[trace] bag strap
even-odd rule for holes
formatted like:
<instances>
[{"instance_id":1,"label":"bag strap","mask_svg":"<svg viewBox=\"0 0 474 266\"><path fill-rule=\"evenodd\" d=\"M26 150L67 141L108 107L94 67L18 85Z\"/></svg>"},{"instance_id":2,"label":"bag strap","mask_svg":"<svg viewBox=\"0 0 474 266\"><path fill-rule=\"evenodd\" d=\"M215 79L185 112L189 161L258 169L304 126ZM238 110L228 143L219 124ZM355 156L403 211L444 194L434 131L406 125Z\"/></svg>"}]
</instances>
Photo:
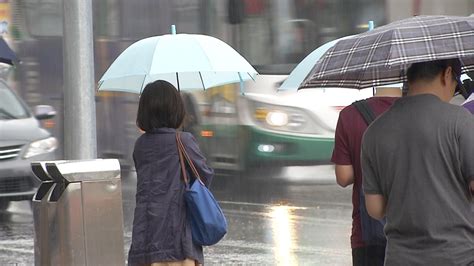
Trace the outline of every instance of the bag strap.
<instances>
[{"instance_id":1,"label":"bag strap","mask_svg":"<svg viewBox=\"0 0 474 266\"><path fill-rule=\"evenodd\" d=\"M179 134L180 133L176 132L176 140L178 151L179 158L181 169L182 176L186 185L188 185L189 181L185 168L185 163L184 156L182 152L181 148L179 144Z\"/></svg>"},{"instance_id":2,"label":"bag strap","mask_svg":"<svg viewBox=\"0 0 474 266\"><path fill-rule=\"evenodd\" d=\"M202 179L192 161L190 157L186 151L178 132L178 143L181 148L183 154L186 161L190 167L193 173L196 177L197 178L201 180Z\"/></svg>"},{"instance_id":3,"label":"bag strap","mask_svg":"<svg viewBox=\"0 0 474 266\"><path fill-rule=\"evenodd\" d=\"M365 121L367 125L369 125L374 121L376 117L373 111L370 107L366 99L365 99L354 102L353 104L362 116Z\"/></svg>"},{"instance_id":4,"label":"bag strap","mask_svg":"<svg viewBox=\"0 0 474 266\"><path fill-rule=\"evenodd\" d=\"M185 161L190 166L191 170L196 178L200 182L204 185L202 179L187 152L181 140L179 132L176 132L176 138L180 160L182 174L185 182L187 186L189 183L189 179L186 172L185 167Z\"/></svg>"}]
</instances>

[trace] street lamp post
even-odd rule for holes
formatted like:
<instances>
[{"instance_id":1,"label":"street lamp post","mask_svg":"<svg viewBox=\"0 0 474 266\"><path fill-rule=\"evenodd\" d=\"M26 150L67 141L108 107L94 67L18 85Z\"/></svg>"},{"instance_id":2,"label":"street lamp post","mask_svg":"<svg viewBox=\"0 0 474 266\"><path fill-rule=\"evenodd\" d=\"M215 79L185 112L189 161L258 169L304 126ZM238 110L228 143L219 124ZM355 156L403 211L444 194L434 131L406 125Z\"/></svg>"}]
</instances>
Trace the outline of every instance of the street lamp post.
<instances>
[{"instance_id":1,"label":"street lamp post","mask_svg":"<svg viewBox=\"0 0 474 266\"><path fill-rule=\"evenodd\" d=\"M64 150L65 159L92 159L97 157L96 118L95 102L94 69L93 42L92 17L92 4L91 0L63 0L63 26L64 80Z\"/></svg>"}]
</instances>

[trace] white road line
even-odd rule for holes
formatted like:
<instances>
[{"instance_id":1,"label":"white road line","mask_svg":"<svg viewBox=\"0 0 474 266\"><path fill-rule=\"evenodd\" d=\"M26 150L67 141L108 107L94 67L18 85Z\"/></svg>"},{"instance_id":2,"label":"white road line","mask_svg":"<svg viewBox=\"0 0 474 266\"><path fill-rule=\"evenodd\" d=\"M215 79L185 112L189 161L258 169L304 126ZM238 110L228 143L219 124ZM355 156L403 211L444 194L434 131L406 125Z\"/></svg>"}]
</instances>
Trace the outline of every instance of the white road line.
<instances>
[{"instance_id":1,"label":"white road line","mask_svg":"<svg viewBox=\"0 0 474 266\"><path fill-rule=\"evenodd\" d=\"M30 254L34 254L34 244L32 239L17 239L15 240L0 240L0 250L2 250L19 253Z\"/></svg>"}]
</instances>

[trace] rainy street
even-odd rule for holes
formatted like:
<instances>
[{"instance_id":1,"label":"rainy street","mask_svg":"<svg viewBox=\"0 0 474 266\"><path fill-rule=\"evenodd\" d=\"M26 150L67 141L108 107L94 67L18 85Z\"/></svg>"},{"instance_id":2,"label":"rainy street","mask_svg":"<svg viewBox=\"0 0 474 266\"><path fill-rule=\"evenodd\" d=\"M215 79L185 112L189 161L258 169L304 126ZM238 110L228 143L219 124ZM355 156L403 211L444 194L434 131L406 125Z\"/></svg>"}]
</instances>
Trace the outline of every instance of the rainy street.
<instances>
[{"instance_id":1,"label":"rainy street","mask_svg":"<svg viewBox=\"0 0 474 266\"><path fill-rule=\"evenodd\" d=\"M219 243L203 248L205 265L356 265L375 264L400 265L422 264L471 265L469 229L473 227L469 192L474 192L474 181L470 182L471 137L474 109L474 0L349 0L345 1L313 0L136 0L0 0L0 265L120 265L162 262L200 262L203 254L192 243ZM200 176L209 181L215 172L209 188L223 212L206 192L182 193L189 180Z\"/></svg>"},{"instance_id":2,"label":"rainy street","mask_svg":"<svg viewBox=\"0 0 474 266\"><path fill-rule=\"evenodd\" d=\"M229 223L229 231L225 238L216 245L205 249L206 265L237 264L256 265L349 265L351 261L349 240L351 224L351 188L342 189L335 184L332 166L315 166L313 167L287 167L277 173L268 174L259 173L258 179L251 175L245 180L235 180L235 176L217 175L211 189L221 204ZM30 265L34 264L33 217L28 202L18 202L11 205L7 211L0 214L0 265ZM123 191L125 251L127 253L130 242L135 190L135 177L133 172L123 175Z\"/></svg>"}]
</instances>

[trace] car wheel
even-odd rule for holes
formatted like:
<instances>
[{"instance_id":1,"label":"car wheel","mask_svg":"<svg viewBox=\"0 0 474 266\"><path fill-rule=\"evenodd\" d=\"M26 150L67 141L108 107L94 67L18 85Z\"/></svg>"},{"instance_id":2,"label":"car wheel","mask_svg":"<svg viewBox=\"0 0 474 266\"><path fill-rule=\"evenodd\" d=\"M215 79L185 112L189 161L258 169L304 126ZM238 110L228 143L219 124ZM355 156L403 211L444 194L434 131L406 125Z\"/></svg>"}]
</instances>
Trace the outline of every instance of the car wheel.
<instances>
[{"instance_id":1,"label":"car wheel","mask_svg":"<svg viewBox=\"0 0 474 266\"><path fill-rule=\"evenodd\" d=\"M10 201L6 200L2 200L4 199L0 200L0 211L4 211L7 210L10 204Z\"/></svg>"}]
</instances>

